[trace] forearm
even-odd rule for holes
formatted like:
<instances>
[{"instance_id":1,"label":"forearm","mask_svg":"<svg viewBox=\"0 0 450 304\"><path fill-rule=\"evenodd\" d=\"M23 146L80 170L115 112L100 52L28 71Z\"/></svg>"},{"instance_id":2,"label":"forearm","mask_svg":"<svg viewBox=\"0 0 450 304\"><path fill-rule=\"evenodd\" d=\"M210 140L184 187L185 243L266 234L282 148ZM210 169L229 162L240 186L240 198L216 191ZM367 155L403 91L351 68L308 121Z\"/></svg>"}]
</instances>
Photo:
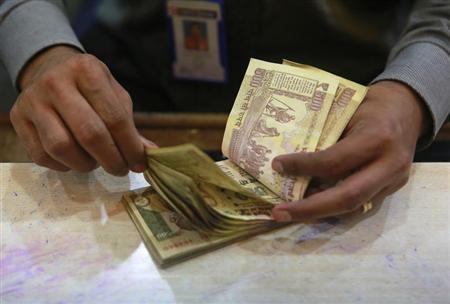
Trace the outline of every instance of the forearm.
<instances>
[{"instance_id":1,"label":"forearm","mask_svg":"<svg viewBox=\"0 0 450 304\"><path fill-rule=\"evenodd\" d=\"M403 83L415 92L420 98L417 102L421 102L428 118L428 124L429 132L422 137L418 148L422 148L431 142L446 118L450 111L450 59L449 55L450 49L449 21L450 17L450 1L426 1L418 0L412 12L408 23L401 38L391 51L385 71L378 76L372 83L384 80L393 80Z\"/></svg>"},{"instance_id":2,"label":"forearm","mask_svg":"<svg viewBox=\"0 0 450 304\"><path fill-rule=\"evenodd\" d=\"M4 64L14 84L19 88L19 80L21 73L28 62L38 54L49 47L57 45L66 45L83 51L83 49L70 26L69 22L62 10L62 1L53 1L31 0L26 1L14 0L9 0L0 3L0 46L0 59Z\"/></svg>"}]
</instances>

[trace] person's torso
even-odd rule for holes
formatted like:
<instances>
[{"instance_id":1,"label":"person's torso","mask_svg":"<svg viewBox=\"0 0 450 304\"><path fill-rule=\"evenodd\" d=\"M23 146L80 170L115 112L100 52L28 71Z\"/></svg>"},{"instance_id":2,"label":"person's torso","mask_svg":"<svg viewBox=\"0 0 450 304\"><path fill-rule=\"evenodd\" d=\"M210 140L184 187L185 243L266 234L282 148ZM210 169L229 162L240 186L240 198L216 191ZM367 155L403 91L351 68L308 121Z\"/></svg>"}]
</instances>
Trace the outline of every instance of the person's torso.
<instances>
[{"instance_id":1,"label":"person's torso","mask_svg":"<svg viewBox=\"0 0 450 304\"><path fill-rule=\"evenodd\" d=\"M162 0L147 1L143 0L102 0L97 8L98 18L111 35L120 42L121 48L128 50L123 54L133 59L117 58L112 62L107 62L116 73L127 72L144 86L159 91L159 97L168 99L173 110L188 111L228 111L233 102L250 57L276 62L280 62L284 58L318 67L364 84L370 82L383 68L389 51L400 34L408 16L411 4L409 0L383 1L333 0L308 1L290 0L224 0L224 7L226 52L228 59L228 82L224 84L192 81L181 81L174 78L171 71L171 54L166 12L166 1Z\"/></svg>"}]
</instances>

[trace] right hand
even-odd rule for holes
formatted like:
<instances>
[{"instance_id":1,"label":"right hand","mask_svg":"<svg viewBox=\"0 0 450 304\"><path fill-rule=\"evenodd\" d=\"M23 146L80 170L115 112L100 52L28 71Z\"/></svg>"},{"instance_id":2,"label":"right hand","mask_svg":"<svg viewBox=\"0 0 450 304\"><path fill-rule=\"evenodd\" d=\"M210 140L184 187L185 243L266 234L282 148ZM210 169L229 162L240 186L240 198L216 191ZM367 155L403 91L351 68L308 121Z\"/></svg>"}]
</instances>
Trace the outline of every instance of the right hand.
<instances>
[{"instance_id":1,"label":"right hand","mask_svg":"<svg viewBox=\"0 0 450 304\"><path fill-rule=\"evenodd\" d=\"M19 86L22 91L10 112L11 121L18 135L22 140L30 157L36 164L60 171L72 170L86 172L94 169L98 164L113 175L126 175L129 170L140 172L144 171L146 166L144 148L153 144L140 136L133 122L131 98L124 88L114 79L106 65L92 55L84 54L73 48L64 46L55 46L38 55L23 70L19 79Z\"/></svg>"}]
</instances>

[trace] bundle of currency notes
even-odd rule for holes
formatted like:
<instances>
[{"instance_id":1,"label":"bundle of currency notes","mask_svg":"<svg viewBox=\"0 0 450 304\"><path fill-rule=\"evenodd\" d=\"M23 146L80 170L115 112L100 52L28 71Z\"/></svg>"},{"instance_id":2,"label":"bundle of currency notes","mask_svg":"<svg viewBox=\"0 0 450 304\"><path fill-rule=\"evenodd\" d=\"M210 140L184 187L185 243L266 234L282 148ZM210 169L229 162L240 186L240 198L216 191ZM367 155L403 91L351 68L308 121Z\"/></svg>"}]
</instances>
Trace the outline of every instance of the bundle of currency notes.
<instances>
[{"instance_id":1,"label":"bundle of currency notes","mask_svg":"<svg viewBox=\"0 0 450 304\"><path fill-rule=\"evenodd\" d=\"M167 266L247 237L280 227L271 217L271 210L277 204L284 201L294 201L303 197L310 179L306 176L300 177L281 176L271 168L271 161L278 155L302 151L311 152L325 149L337 141L367 92L366 87L319 69L285 60L282 65L251 59L227 123L222 145L222 151L227 160L215 163L198 148L190 144L172 147L147 150L148 170L143 174L152 186L144 190L124 194L124 204L151 254L160 266Z\"/></svg>"}]
</instances>

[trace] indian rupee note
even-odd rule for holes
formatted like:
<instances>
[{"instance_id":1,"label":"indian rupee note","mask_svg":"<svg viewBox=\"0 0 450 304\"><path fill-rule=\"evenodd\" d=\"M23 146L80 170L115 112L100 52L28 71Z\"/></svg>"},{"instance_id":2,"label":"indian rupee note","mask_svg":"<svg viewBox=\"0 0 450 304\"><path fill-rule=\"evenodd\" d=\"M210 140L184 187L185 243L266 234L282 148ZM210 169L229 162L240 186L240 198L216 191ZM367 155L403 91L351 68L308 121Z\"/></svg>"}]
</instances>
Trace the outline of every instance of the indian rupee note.
<instances>
[{"instance_id":1,"label":"indian rupee note","mask_svg":"<svg viewBox=\"0 0 450 304\"><path fill-rule=\"evenodd\" d=\"M339 84L337 78L317 71L251 59L227 122L226 128L222 145L222 152L236 164L284 200L291 201L300 199L304 194L310 178L304 177L288 177L279 175L271 167L272 159L278 155L302 151L311 152L315 151L319 142L325 122Z\"/></svg>"},{"instance_id":2,"label":"indian rupee note","mask_svg":"<svg viewBox=\"0 0 450 304\"><path fill-rule=\"evenodd\" d=\"M155 189L172 205L175 210L179 210L188 220L194 214L200 215L196 219L204 218L208 215L206 211L214 211L216 216L245 221L266 220L271 220L271 209L275 206L258 195L242 186L223 172L210 158L194 145L187 144L179 146L146 150L149 167L145 174L150 183L155 185Z\"/></svg>"},{"instance_id":3,"label":"indian rupee note","mask_svg":"<svg viewBox=\"0 0 450 304\"><path fill-rule=\"evenodd\" d=\"M316 150L324 150L337 142L351 118L363 100L367 92L367 87L315 67L283 59L283 64L284 64L308 70L316 71L338 79L339 85L333 103L329 112L322 132Z\"/></svg>"},{"instance_id":4,"label":"indian rupee note","mask_svg":"<svg viewBox=\"0 0 450 304\"><path fill-rule=\"evenodd\" d=\"M247 237L267 231L282 226L273 222L265 222L259 225L231 235L225 236L210 235L200 232L192 226L190 222L176 212L168 208L163 198L151 187L142 192L140 191L128 192L124 194L123 199L124 206L137 228L147 248L159 266L165 267L218 248Z\"/></svg>"}]
</instances>

